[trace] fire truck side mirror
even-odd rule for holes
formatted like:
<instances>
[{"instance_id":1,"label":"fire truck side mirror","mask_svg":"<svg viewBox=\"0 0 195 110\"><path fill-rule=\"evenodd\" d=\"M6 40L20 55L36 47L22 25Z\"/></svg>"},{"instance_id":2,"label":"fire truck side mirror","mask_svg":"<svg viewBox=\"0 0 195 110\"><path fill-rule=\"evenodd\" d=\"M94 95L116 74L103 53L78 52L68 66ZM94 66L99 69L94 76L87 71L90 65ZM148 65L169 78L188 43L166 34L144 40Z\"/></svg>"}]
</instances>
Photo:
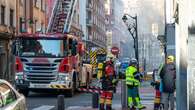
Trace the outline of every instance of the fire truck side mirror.
<instances>
[{"instance_id":1,"label":"fire truck side mirror","mask_svg":"<svg viewBox=\"0 0 195 110\"><path fill-rule=\"evenodd\" d=\"M78 48L77 46L79 54L82 55L83 55L84 51L84 46L80 41L78 44Z\"/></svg>"},{"instance_id":2,"label":"fire truck side mirror","mask_svg":"<svg viewBox=\"0 0 195 110\"><path fill-rule=\"evenodd\" d=\"M73 56L76 56L77 54L77 41L75 39L72 43L72 47L71 51L73 52L71 52Z\"/></svg>"}]
</instances>

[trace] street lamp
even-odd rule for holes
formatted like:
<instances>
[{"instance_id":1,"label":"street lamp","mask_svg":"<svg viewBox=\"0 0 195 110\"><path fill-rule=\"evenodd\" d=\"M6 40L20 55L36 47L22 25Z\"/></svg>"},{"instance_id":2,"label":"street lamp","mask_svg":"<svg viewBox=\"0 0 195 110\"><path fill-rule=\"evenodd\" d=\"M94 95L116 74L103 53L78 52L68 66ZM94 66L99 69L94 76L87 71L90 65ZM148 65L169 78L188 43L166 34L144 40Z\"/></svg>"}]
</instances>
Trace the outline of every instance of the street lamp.
<instances>
[{"instance_id":1,"label":"street lamp","mask_svg":"<svg viewBox=\"0 0 195 110\"><path fill-rule=\"evenodd\" d=\"M128 30L130 33L134 41L135 56L138 62L137 68L138 67L139 68L139 58L138 43L138 35L137 20L137 16L134 16L134 17L128 14L125 14L122 18L123 22L125 23L128 28ZM134 20L134 22L133 23L129 23L126 21L130 19L127 18L130 18ZM139 71L139 69L137 70Z\"/></svg>"}]
</instances>

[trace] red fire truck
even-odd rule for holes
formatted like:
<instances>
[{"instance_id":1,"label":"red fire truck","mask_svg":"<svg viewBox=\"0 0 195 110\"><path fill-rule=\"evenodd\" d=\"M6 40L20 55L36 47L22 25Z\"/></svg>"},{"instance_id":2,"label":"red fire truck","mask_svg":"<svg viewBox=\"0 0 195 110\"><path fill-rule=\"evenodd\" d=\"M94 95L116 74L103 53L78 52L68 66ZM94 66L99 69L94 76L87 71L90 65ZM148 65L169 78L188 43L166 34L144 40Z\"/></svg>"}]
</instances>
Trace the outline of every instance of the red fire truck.
<instances>
[{"instance_id":1,"label":"red fire truck","mask_svg":"<svg viewBox=\"0 0 195 110\"><path fill-rule=\"evenodd\" d=\"M15 47L14 52L16 56L16 65L15 82L16 86L20 92L27 96L29 91L50 90L66 91L65 93L70 96L73 96L75 91L81 84L86 86L89 81L89 70L85 70L86 65L83 67L82 60L82 55L84 50L82 42L76 36L68 34L22 34L17 36L14 42Z\"/></svg>"}]
</instances>

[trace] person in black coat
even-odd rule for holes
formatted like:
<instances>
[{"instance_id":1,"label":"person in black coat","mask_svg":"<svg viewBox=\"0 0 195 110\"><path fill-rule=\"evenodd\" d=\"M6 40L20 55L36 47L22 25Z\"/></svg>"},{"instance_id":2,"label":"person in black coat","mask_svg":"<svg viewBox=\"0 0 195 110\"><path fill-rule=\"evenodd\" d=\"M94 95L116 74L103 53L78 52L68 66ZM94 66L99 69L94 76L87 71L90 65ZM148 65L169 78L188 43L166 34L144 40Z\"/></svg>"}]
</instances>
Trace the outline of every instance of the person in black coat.
<instances>
[{"instance_id":1,"label":"person in black coat","mask_svg":"<svg viewBox=\"0 0 195 110\"><path fill-rule=\"evenodd\" d=\"M176 87L175 88L176 74L176 68L174 62L174 56L170 55L171 56L168 56L166 60L166 64L164 64L161 71L160 72L160 77L162 81L161 80L162 86L161 102L163 104L164 110L168 110L170 106L171 110L174 110L174 103L175 101L174 94ZM169 103L170 101L170 105L169 107Z\"/></svg>"}]
</instances>

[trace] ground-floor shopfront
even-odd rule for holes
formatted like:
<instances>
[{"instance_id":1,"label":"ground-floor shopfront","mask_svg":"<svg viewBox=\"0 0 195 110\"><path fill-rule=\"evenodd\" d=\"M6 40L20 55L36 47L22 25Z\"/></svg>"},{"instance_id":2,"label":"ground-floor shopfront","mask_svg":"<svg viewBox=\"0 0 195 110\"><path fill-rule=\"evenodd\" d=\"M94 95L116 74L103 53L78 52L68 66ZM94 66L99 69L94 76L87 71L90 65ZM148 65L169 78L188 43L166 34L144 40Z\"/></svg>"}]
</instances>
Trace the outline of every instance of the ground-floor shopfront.
<instances>
[{"instance_id":1,"label":"ground-floor shopfront","mask_svg":"<svg viewBox=\"0 0 195 110\"><path fill-rule=\"evenodd\" d=\"M14 65L13 60L13 55L11 53L11 39L13 35L13 34L4 33L0 32L0 79L5 79L10 81L13 80L14 77L13 72Z\"/></svg>"}]
</instances>

